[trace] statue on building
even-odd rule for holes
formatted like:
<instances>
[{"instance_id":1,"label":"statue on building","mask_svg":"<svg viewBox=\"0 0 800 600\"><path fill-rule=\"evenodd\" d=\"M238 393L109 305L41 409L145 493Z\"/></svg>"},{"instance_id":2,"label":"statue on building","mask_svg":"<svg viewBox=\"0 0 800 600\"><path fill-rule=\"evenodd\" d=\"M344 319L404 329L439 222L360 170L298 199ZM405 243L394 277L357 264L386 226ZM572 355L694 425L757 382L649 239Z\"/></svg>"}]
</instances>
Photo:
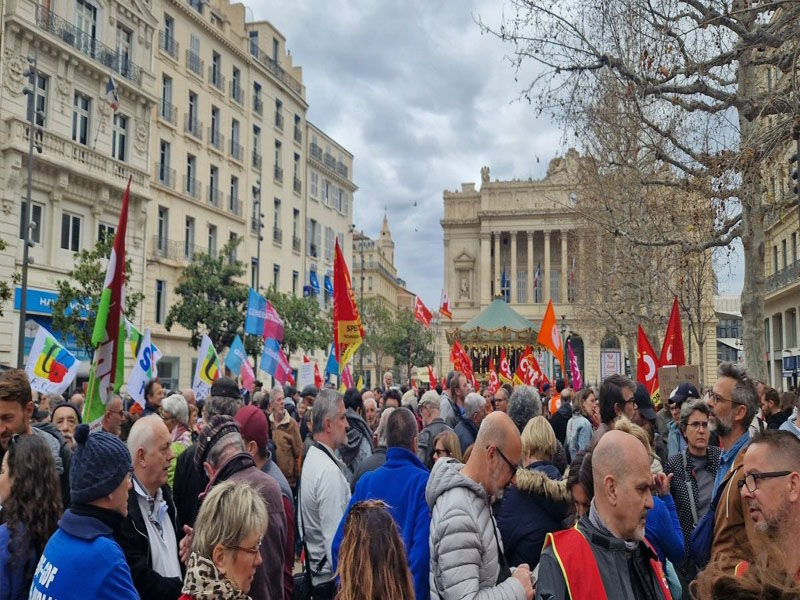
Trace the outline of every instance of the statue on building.
<instances>
[{"instance_id":1,"label":"statue on building","mask_svg":"<svg viewBox=\"0 0 800 600\"><path fill-rule=\"evenodd\" d=\"M483 184L489 183L490 179L490 168L487 166L483 166L481 169L481 179Z\"/></svg>"},{"instance_id":2,"label":"statue on building","mask_svg":"<svg viewBox=\"0 0 800 600\"><path fill-rule=\"evenodd\" d=\"M459 298L469 299L469 289L468 274L465 272L461 272L460 291Z\"/></svg>"}]
</instances>

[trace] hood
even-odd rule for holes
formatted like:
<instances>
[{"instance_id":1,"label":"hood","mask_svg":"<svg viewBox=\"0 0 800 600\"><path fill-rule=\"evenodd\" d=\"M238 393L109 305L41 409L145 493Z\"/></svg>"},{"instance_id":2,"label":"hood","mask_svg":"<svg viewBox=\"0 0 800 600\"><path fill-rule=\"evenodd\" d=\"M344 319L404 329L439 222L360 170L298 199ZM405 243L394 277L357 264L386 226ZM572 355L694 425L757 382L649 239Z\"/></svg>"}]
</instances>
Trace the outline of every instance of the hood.
<instances>
[{"instance_id":1,"label":"hood","mask_svg":"<svg viewBox=\"0 0 800 600\"><path fill-rule=\"evenodd\" d=\"M571 495L568 489L566 480L557 480L549 476L551 470L558 472L553 465L548 463L550 468L548 469L537 468L533 469L518 469L516 475L516 487L519 492L531 495L539 496L550 502L561 503L569 503L571 500Z\"/></svg>"},{"instance_id":2,"label":"hood","mask_svg":"<svg viewBox=\"0 0 800 600\"><path fill-rule=\"evenodd\" d=\"M571 404L567 403L566 404L562 403L557 412L563 416L568 419L572 416L573 412L572 409Z\"/></svg>"},{"instance_id":3,"label":"hood","mask_svg":"<svg viewBox=\"0 0 800 600\"><path fill-rule=\"evenodd\" d=\"M488 502L488 496L483 486L468 478L462 475L461 471L465 465L453 459L441 460L435 463L426 488L425 495L428 505L432 510L440 495L454 488L464 488Z\"/></svg>"}]
</instances>

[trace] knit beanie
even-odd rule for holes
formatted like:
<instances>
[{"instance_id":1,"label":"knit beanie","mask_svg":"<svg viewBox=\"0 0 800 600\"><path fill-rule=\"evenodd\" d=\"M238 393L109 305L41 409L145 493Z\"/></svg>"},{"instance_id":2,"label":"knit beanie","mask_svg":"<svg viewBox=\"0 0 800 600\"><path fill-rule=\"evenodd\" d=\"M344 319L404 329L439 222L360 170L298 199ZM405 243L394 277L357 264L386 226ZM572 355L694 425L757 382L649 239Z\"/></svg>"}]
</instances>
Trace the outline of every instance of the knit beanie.
<instances>
[{"instance_id":1,"label":"knit beanie","mask_svg":"<svg viewBox=\"0 0 800 600\"><path fill-rule=\"evenodd\" d=\"M240 433L239 426L230 415L214 415L208 422L200 432L194 457L195 468L202 472L204 463L212 447L218 441L224 436L230 433Z\"/></svg>"},{"instance_id":2,"label":"knit beanie","mask_svg":"<svg viewBox=\"0 0 800 600\"><path fill-rule=\"evenodd\" d=\"M74 436L76 448L72 456L70 474L69 473L71 501L76 504L85 504L108 495L117 488L132 469L131 459L127 447L119 438L102 430L89 435L90 427L86 424L81 424L76 429Z\"/></svg>"}]
</instances>

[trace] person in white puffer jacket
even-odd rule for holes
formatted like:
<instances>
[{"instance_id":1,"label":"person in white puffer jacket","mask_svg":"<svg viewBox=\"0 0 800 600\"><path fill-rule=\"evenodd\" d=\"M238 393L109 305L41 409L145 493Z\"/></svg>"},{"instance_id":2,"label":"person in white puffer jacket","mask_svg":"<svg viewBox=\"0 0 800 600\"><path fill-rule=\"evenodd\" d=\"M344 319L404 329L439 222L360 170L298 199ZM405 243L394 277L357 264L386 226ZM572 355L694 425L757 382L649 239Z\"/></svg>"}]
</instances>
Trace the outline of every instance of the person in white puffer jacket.
<instances>
[{"instance_id":1,"label":"person in white puffer jacket","mask_svg":"<svg viewBox=\"0 0 800 600\"><path fill-rule=\"evenodd\" d=\"M528 565L521 565L512 573L504 557L501 537L491 512L490 502L500 499L505 488L513 482L521 453L521 443L518 429L505 413L495 412L486 417L481 425L471 456L465 466L453 460L440 460L435 464L426 489L426 499L431 510L430 541L430 588L432 600L531 600L534 594Z\"/></svg>"}]
</instances>

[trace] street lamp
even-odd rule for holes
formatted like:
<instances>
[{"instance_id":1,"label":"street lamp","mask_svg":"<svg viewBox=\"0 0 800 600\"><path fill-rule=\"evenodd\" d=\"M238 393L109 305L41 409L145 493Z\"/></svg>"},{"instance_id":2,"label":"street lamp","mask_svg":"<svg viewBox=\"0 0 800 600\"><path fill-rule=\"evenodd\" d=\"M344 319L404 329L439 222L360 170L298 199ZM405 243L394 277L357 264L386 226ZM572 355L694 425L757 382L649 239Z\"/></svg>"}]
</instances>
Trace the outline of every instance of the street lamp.
<instances>
[{"instance_id":1,"label":"street lamp","mask_svg":"<svg viewBox=\"0 0 800 600\"><path fill-rule=\"evenodd\" d=\"M264 215L261 211L261 182L259 177L253 189L253 194L254 198L253 202L258 222L257 233L257 265L255 281L255 287L257 291L260 291L260 273L261 267L260 256L261 242L263 238L262 232Z\"/></svg>"}]
</instances>

